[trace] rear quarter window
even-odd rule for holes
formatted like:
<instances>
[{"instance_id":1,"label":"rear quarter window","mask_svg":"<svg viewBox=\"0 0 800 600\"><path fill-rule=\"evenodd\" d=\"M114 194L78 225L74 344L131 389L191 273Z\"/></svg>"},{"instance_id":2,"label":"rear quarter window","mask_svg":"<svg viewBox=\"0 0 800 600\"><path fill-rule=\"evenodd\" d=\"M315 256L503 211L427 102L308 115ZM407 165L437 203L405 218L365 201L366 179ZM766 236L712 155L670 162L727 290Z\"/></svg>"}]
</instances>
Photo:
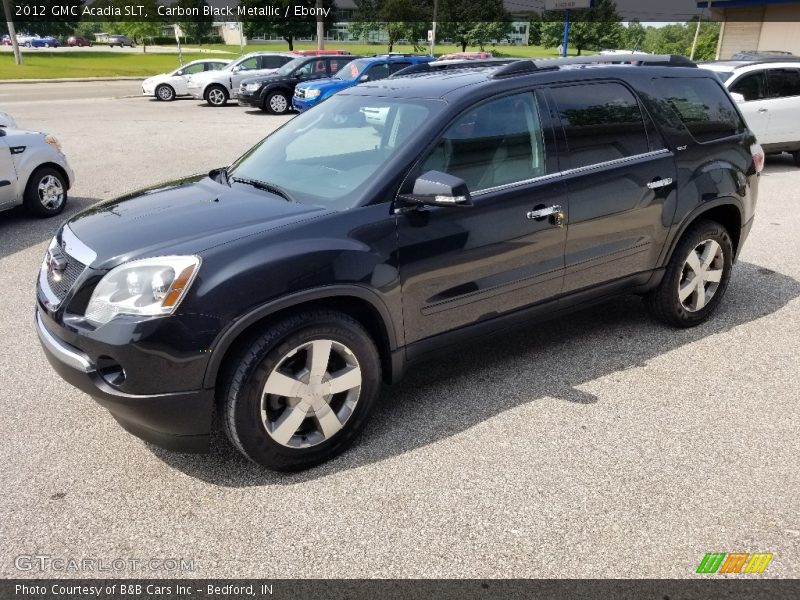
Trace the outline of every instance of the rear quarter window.
<instances>
[{"instance_id":1,"label":"rear quarter window","mask_svg":"<svg viewBox=\"0 0 800 600\"><path fill-rule=\"evenodd\" d=\"M675 78L669 77L654 80L654 85L661 99L665 101L677 115L696 141L703 142L713 141L741 133L745 130L745 126L729 95L717 80L709 78Z\"/></svg>"}]
</instances>

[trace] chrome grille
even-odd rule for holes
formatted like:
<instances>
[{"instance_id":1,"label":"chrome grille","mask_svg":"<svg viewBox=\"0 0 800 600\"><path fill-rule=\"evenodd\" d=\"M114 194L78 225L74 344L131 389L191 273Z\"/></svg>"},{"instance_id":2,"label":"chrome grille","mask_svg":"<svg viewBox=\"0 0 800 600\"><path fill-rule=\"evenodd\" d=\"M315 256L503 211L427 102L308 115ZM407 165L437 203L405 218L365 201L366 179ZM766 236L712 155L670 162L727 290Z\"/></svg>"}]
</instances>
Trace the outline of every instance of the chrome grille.
<instances>
[{"instance_id":1,"label":"chrome grille","mask_svg":"<svg viewBox=\"0 0 800 600\"><path fill-rule=\"evenodd\" d=\"M61 272L57 272L51 269L47 270L47 283L54 295L58 298L59 302L62 301L74 284L78 277L82 274L87 266L78 261L64 252L67 261L66 268Z\"/></svg>"},{"instance_id":2,"label":"chrome grille","mask_svg":"<svg viewBox=\"0 0 800 600\"><path fill-rule=\"evenodd\" d=\"M294 95L300 99L304 99L305 97L305 90L301 88L296 88L295 91Z\"/></svg>"}]
</instances>

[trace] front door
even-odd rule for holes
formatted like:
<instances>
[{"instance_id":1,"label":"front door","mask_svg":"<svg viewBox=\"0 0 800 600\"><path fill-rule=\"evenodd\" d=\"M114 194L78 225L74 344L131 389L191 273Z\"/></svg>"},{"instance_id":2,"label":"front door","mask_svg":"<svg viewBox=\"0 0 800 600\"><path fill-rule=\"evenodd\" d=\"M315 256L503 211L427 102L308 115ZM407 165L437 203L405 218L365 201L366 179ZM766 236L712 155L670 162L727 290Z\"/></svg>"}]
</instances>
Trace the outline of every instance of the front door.
<instances>
[{"instance_id":1,"label":"front door","mask_svg":"<svg viewBox=\"0 0 800 600\"><path fill-rule=\"evenodd\" d=\"M4 138L0 137L0 208L5 208L9 205L14 203L16 199L16 181L17 177L9 146Z\"/></svg>"},{"instance_id":2,"label":"front door","mask_svg":"<svg viewBox=\"0 0 800 600\"><path fill-rule=\"evenodd\" d=\"M397 214L400 274L402 286L406 343L410 343L524 307L560 294L563 276L565 233L558 212L568 213L562 182L556 175L555 159L548 155L545 141L552 138L542 125L540 103L535 93L530 91L483 102L462 113L426 154L404 184L403 193L410 192L416 176L432 170L448 173L464 180L470 190L474 205L470 207L428 207Z\"/></svg>"},{"instance_id":3,"label":"front door","mask_svg":"<svg viewBox=\"0 0 800 600\"><path fill-rule=\"evenodd\" d=\"M751 72L745 73L730 85L729 92L741 94L745 101L738 106L748 126L756 136L759 143L764 144L772 143L769 128L770 113L769 109L771 102L768 98L766 74L763 69Z\"/></svg>"}]
</instances>

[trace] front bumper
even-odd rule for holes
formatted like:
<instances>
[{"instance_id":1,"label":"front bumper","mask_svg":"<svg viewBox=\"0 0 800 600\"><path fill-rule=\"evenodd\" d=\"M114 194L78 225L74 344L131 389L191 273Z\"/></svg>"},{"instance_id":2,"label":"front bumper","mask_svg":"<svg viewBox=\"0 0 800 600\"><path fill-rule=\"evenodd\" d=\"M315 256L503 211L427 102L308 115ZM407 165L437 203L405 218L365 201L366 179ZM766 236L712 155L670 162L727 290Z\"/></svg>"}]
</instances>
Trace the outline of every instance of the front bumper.
<instances>
[{"instance_id":1,"label":"front bumper","mask_svg":"<svg viewBox=\"0 0 800 600\"><path fill-rule=\"evenodd\" d=\"M245 91L243 92L240 90L237 96L238 101L240 105L241 105L259 108L262 105L261 90L260 88L258 91L252 92Z\"/></svg>"},{"instance_id":2,"label":"front bumper","mask_svg":"<svg viewBox=\"0 0 800 600\"><path fill-rule=\"evenodd\" d=\"M84 352L58 338L46 325L41 313L37 307L35 315L36 330L48 361L60 376L73 386L90 395L102 406L106 408L125 429L144 440L167 449L186 452L204 452L208 450L214 404L214 390L206 389L159 394L137 395L122 392L107 382L97 366Z\"/></svg>"},{"instance_id":3,"label":"front bumper","mask_svg":"<svg viewBox=\"0 0 800 600\"><path fill-rule=\"evenodd\" d=\"M315 105L318 101L317 99L311 100L301 100L294 96L292 98L292 104L293 108L299 112L302 112L310 108Z\"/></svg>"}]
</instances>

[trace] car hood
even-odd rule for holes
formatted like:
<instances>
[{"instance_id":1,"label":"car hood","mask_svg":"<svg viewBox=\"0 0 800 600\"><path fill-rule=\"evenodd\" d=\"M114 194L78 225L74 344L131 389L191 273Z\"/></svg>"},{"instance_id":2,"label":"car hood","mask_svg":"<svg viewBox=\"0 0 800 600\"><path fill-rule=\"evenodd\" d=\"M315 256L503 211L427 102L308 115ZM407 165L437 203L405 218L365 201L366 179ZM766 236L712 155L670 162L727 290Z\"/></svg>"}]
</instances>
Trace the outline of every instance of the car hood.
<instances>
[{"instance_id":1,"label":"car hood","mask_svg":"<svg viewBox=\"0 0 800 600\"><path fill-rule=\"evenodd\" d=\"M137 258L170 254L198 254L212 247L247 236L278 228L282 228L327 213L328 209L286 201L281 197L240 184L220 184L203 174L141 191L97 204L73 217L67 224L74 234L98 255L92 266L98 269L106 269Z\"/></svg>"},{"instance_id":2,"label":"car hood","mask_svg":"<svg viewBox=\"0 0 800 600\"><path fill-rule=\"evenodd\" d=\"M324 79L320 79L298 85L297 88L310 89L317 89L324 90L340 88L346 88L358 82L354 81L344 80L332 78L326 78Z\"/></svg>"},{"instance_id":3,"label":"car hood","mask_svg":"<svg viewBox=\"0 0 800 600\"><path fill-rule=\"evenodd\" d=\"M274 73L270 75L265 75L247 78L242 80L241 84L244 85L255 83L274 83L288 80L293 79L293 77L282 75L278 75Z\"/></svg>"}]
</instances>

